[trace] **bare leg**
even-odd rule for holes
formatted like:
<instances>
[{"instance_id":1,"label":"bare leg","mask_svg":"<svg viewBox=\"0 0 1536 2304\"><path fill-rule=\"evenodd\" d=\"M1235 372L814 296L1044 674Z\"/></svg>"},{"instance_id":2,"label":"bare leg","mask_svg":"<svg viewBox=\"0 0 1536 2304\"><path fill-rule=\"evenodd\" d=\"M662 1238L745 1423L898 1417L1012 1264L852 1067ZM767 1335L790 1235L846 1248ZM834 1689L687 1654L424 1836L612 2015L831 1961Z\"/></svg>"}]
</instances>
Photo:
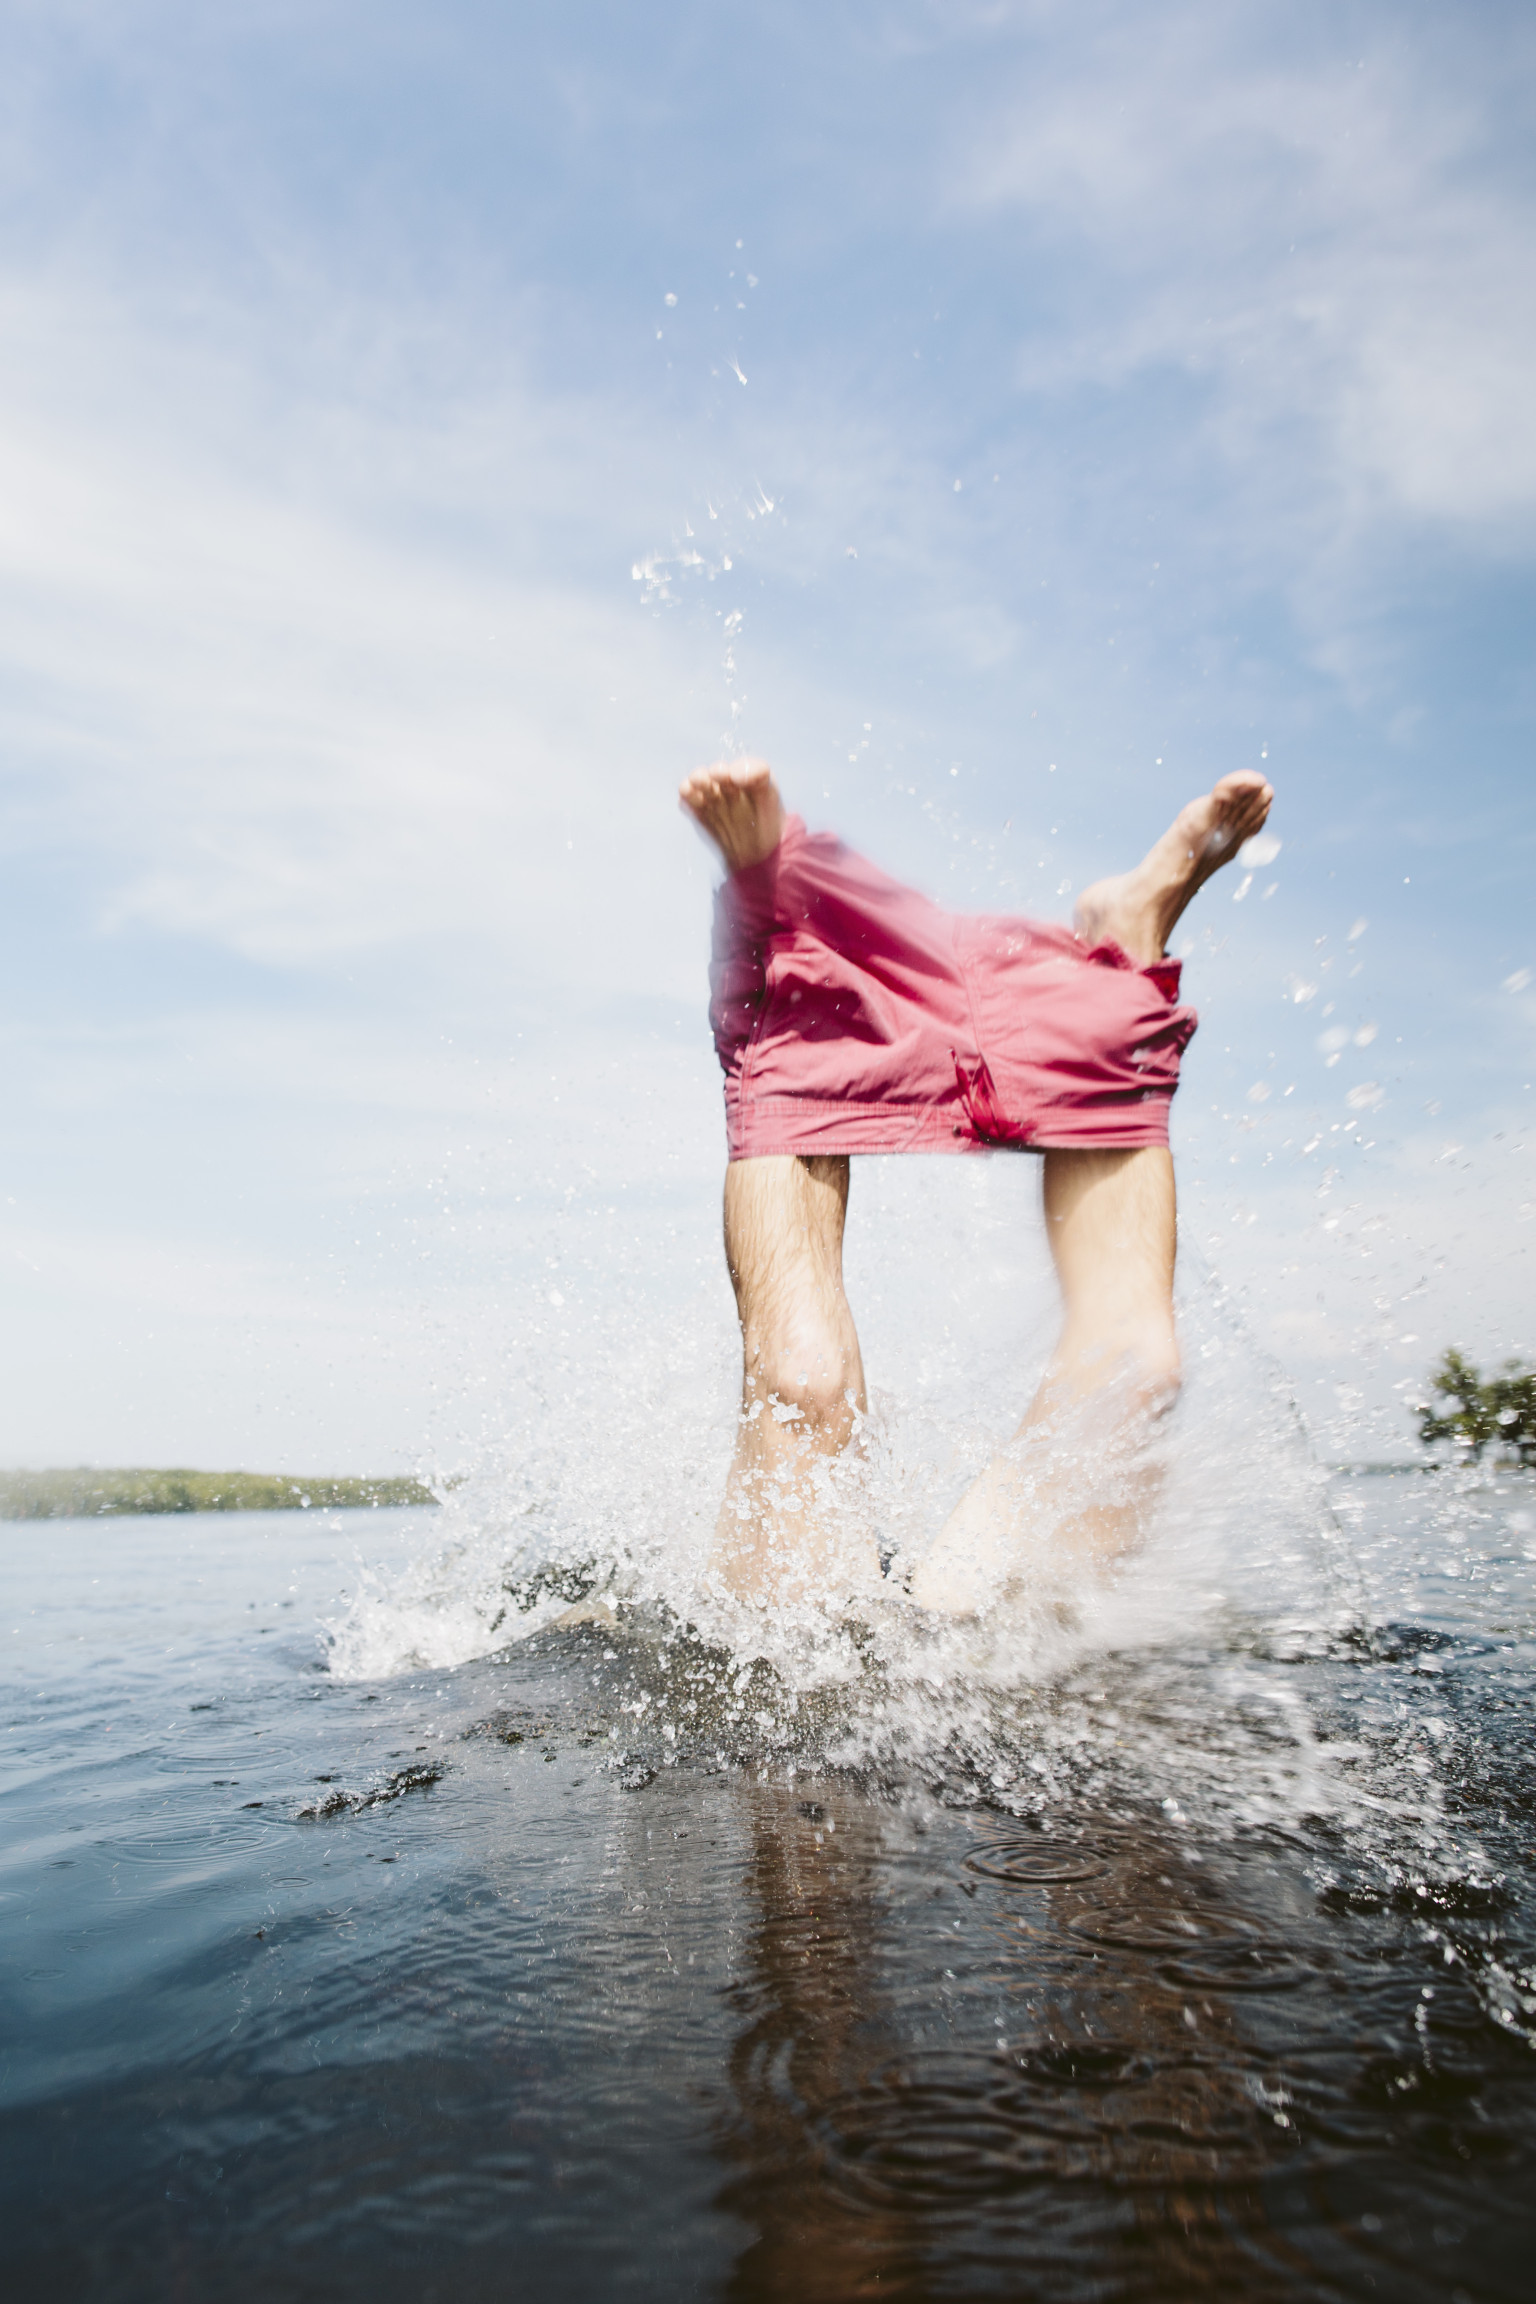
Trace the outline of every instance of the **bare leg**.
<instances>
[{"instance_id":1,"label":"bare leg","mask_svg":"<svg viewBox=\"0 0 1536 2304\"><path fill-rule=\"evenodd\" d=\"M727 1168L724 1199L725 1244L743 1335L742 1413L711 1566L733 1596L764 1603L839 1601L879 1580L873 1538L851 1527L829 1494L829 1468L853 1440L866 1401L859 1343L842 1281L842 1241L849 1185L848 1158L780 1156L736 1161ZM678 797L733 871L764 862L777 846L785 819L781 800L766 763L744 759L701 769L684 781Z\"/></svg>"},{"instance_id":2,"label":"bare leg","mask_svg":"<svg viewBox=\"0 0 1536 2304\"><path fill-rule=\"evenodd\" d=\"M737 1161L727 1168L724 1200L726 1249L743 1335L742 1413L711 1565L733 1596L766 1604L841 1601L879 1582L878 1562L870 1534L850 1525L827 1492L830 1464L853 1440L866 1400L859 1344L842 1282L841 1250L849 1181L848 1158L780 1156Z\"/></svg>"},{"instance_id":3,"label":"bare leg","mask_svg":"<svg viewBox=\"0 0 1536 2304\"><path fill-rule=\"evenodd\" d=\"M1042 1383L1016 1434L965 1494L911 1581L912 1596L923 1606L951 1614L973 1614L1003 1595L1028 1569L1079 1563L1107 1565L1140 1542L1156 1489L1156 1472L1144 1457L1152 1425L1178 1398L1180 1372L1172 1303L1176 1218L1173 1166L1167 1151L1151 1147L1125 1151L1050 1151L1043 1162L1043 1210L1063 1301L1063 1327Z\"/></svg>"},{"instance_id":4,"label":"bare leg","mask_svg":"<svg viewBox=\"0 0 1536 2304\"><path fill-rule=\"evenodd\" d=\"M1045 1219L1063 1300L1063 1328L1042 1384L1014 1438L962 1498L910 1583L914 1599L935 1610L971 1615L1007 1592L1032 1565L1044 1569L1046 1546L1055 1560L1108 1564L1140 1542L1158 1481L1145 1449L1150 1430L1179 1394L1180 1368L1172 1308L1177 1206L1169 1152L1151 1147L1127 1151L1047 1150L1042 1176ZM1236 771L1184 809L1136 868L1085 890L1074 923L1085 941L1112 940L1144 966L1160 958L1172 928L1199 887L1263 826L1273 790L1257 771Z\"/></svg>"}]
</instances>

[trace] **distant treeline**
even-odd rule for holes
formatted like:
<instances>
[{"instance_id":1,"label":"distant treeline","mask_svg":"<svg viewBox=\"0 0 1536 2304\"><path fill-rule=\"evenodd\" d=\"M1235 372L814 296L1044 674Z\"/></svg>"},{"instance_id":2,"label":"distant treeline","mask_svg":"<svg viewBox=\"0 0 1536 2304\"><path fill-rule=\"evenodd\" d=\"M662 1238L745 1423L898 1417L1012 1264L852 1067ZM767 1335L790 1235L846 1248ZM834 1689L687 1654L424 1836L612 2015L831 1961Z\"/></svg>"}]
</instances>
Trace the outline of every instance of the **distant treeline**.
<instances>
[{"instance_id":1,"label":"distant treeline","mask_svg":"<svg viewBox=\"0 0 1536 2304\"><path fill-rule=\"evenodd\" d=\"M438 1497L419 1480L404 1476L381 1478L316 1478L178 1469L81 1469L0 1471L0 1519L22 1520L109 1515L436 1505Z\"/></svg>"}]
</instances>

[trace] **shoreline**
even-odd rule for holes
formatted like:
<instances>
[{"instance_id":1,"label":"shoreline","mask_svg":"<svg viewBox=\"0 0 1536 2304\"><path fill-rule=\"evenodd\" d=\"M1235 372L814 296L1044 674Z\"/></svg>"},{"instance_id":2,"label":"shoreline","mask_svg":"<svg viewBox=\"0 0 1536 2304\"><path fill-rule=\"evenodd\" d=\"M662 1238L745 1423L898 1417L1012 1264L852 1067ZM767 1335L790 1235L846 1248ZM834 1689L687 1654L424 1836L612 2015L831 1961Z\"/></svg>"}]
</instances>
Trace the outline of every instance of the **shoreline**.
<instances>
[{"instance_id":1,"label":"shoreline","mask_svg":"<svg viewBox=\"0 0 1536 2304\"><path fill-rule=\"evenodd\" d=\"M0 1470L0 1523L72 1518L320 1509L438 1508L443 1495L416 1475L322 1476L199 1471L189 1468L75 1468ZM1332 1478L1424 1476L1465 1468L1433 1460L1345 1461L1320 1467ZM1523 1469L1518 1463L1480 1467L1489 1475ZM451 1476L443 1485L446 1490L460 1484Z\"/></svg>"},{"instance_id":2,"label":"shoreline","mask_svg":"<svg viewBox=\"0 0 1536 2304\"><path fill-rule=\"evenodd\" d=\"M320 1477L232 1472L208 1472L185 1469L85 1468L0 1471L0 1520L29 1521L63 1518L221 1512L398 1507L437 1507L441 1498L422 1480L410 1475Z\"/></svg>"}]
</instances>

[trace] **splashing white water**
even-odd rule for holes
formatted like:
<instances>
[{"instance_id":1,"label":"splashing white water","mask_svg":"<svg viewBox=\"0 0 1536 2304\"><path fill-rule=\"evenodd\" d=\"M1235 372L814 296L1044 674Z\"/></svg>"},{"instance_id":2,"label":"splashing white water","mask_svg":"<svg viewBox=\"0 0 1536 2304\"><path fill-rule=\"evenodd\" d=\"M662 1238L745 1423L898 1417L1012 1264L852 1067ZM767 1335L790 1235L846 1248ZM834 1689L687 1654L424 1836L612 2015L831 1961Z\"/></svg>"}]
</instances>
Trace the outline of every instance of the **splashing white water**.
<instances>
[{"instance_id":1,"label":"splashing white water","mask_svg":"<svg viewBox=\"0 0 1536 2304\"><path fill-rule=\"evenodd\" d=\"M1283 1385L1260 1364L1212 1275L1186 1269L1181 1314L1186 1393L1159 1447L1164 1477L1149 1543L1113 1577L1063 1577L985 1625L937 1627L906 1605L895 1573L856 1642L838 1610L762 1611L730 1603L711 1588L707 1562L733 1437L739 1352L724 1286L714 1281L664 1312L639 1293L555 1308L559 1324L529 1338L508 1387L506 1425L468 1478L448 1495L428 1546L406 1573L373 1581L332 1633L331 1670L348 1679L458 1664L540 1631L576 1604L599 1599L622 1619L678 1622L740 1659L763 1658L791 1690L857 1678L871 1667L934 1687L965 1679L1004 1688L1036 1680L1096 1649L1152 1647L1242 1625L1271 1646L1339 1617L1346 1604L1320 1484ZM837 1508L867 1516L898 1571L919 1559L961 1493L1018 1421L1053 1338L1056 1295L1037 1221L1035 1163L1005 1156L986 1160L864 1160L857 1168L847 1247L848 1281L876 1386L858 1451L833 1476Z\"/></svg>"}]
</instances>

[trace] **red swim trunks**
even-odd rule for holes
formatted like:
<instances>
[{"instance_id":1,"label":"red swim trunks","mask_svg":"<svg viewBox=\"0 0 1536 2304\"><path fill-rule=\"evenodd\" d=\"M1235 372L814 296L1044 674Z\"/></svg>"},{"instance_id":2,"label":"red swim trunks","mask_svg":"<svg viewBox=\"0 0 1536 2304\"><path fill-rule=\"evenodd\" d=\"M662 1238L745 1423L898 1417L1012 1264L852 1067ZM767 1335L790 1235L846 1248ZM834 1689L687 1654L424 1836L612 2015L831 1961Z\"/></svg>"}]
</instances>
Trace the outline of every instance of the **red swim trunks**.
<instances>
[{"instance_id":1,"label":"red swim trunks","mask_svg":"<svg viewBox=\"0 0 1536 2304\"><path fill-rule=\"evenodd\" d=\"M711 1021L724 1073L729 1156L976 1150L990 1147L1123 1149L1167 1144L1169 1106L1197 1015L1177 1004L1181 963L1166 959L1140 967L1112 942L1088 949L1068 928L1013 917L951 914L883 874L829 835L811 835L791 816L772 858L729 877L717 896L711 972Z\"/></svg>"}]
</instances>

